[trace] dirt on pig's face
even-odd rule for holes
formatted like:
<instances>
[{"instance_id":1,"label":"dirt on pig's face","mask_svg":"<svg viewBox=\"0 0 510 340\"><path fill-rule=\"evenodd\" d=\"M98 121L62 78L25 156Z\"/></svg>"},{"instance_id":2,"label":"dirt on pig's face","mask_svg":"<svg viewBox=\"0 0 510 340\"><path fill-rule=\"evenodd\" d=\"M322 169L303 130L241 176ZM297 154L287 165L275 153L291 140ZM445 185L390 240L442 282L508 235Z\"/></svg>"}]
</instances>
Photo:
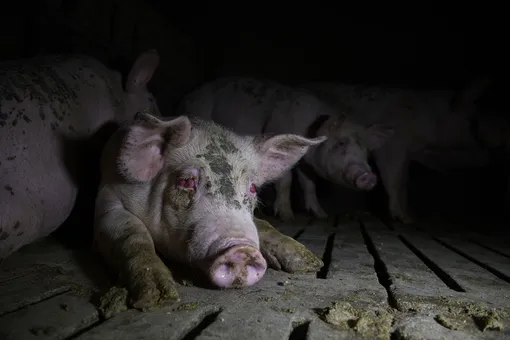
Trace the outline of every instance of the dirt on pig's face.
<instances>
[{"instance_id":1,"label":"dirt on pig's face","mask_svg":"<svg viewBox=\"0 0 510 340\"><path fill-rule=\"evenodd\" d=\"M229 239L236 239L258 248L258 236L252 220L252 216L257 200L256 186L258 161L255 151L248 141L220 130L211 133L215 126L206 126L208 133L200 133L194 134L188 144L167 154L167 171L162 173L160 185L165 187L162 204L164 213L163 217L170 232L174 236L183 232L188 236L186 253L188 258L205 258L213 255L215 249L228 247ZM212 246L216 242L223 243Z\"/></svg>"},{"instance_id":2,"label":"dirt on pig's face","mask_svg":"<svg viewBox=\"0 0 510 340\"><path fill-rule=\"evenodd\" d=\"M247 209L251 212L255 206L256 198L256 192L253 181L256 164L255 160L250 161L248 158L249 153L243 154L242 149L246 149L246 146L240 145L236 146L225 134L220 134L209 140L203 153L197 154L196 158L203 160L202 165L202 171L205 176L203 189L206 194L215 197L221 201L227 206L236 210Z\"/></svg>"},{"instance_id":3,"label":"dirt on pig's face","mask_svg":"<svg viewBox=\"0 0 510 340\"><path fill-rule=\"evenodd\" d=\"M255 151L250 149L250 145L225 133L219 133L211 136L197 135L183 148L168 154L169 174L168 179L171 183L167 188L165 195L168 204L176 213L187 217L178 219L182 222L189 221L191 216L197 219L221 212L248 214L253 212L257 199L255 184L255 171L257 167L257 159L249 156Z\"/></svg>"}]
</instances>

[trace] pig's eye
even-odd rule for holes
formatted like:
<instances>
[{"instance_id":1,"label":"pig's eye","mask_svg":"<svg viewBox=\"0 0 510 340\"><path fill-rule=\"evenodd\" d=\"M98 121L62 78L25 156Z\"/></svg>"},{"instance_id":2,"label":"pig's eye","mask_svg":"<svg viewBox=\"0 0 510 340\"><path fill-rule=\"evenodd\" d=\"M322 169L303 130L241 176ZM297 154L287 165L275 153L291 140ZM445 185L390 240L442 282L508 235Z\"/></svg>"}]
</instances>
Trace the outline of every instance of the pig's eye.
<instances>
[{"instance_id":1,"label":"pig's eye","mask_svg":"<svg viewBox=\"0 0 510 340\"><path fill-rule=\"evenodd\" d=\"M347 145L348 141L345 139L341 139L337 141L334 147L335 148L343 148Z\"/></svg>"},{"instance_id":2,"label":"pig's eye","mask_svg":"<svg viewBox=\"0 0 510 340\"><path fill-rule=\"evenodd\" d=\"M196 179L193 177L182 177L178 178L176 186L181 189L193 190L196 189Z\"/></svg>"},{"instance_id":3,"label":"pig's eye","mask_svg":"<svg viewBox=\"0 0 510 340\"><path fill-rule=\"evenodd\" d=\"M249 193L256 194L257 190L256 192L256 186L252 183L249 190L251 192Z\"/></svg>"}]
</instances>

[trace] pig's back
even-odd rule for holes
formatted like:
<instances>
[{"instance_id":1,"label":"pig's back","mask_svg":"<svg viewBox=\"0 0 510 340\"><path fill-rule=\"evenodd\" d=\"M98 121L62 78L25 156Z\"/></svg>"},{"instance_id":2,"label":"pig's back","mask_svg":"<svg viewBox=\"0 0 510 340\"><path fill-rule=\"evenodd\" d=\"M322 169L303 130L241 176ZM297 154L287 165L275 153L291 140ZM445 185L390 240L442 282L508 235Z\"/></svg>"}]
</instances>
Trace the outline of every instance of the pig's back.
<instances>
[{"instance_id":1,"label":"pig's back","mask_svg":"<svg viewBox=\"0 0 510 340\"><path fill-rule=\"evenodd\" d=\"M94 58L80 55L56 55L9 62L0 63L0 96L1 106L0 127L9 126L6 132L16 135L24 135L23 130L32 132L36 129L44 131L43 136L49 136L58 132L86 138L94 130L101 126L105 121L114 119L123 111L123 92L120 81L116 74ZM0 136L2 143L4 138ZM49 131L54 133L45 133Z\"/></svg>"},{"instance_id":2,"label":"pig's back","mask_svg":"<svg viewBox=\"0 0 510 340\"><path fill-rule=\"evenodd\" d=\"M374 121L384 121L396 119L393 108L404 95L396 89L387 89L379 87L365 86L346 84L327 82L315 83L305 84L304 87L310 89L315 93L323 100L336 106L346 105L354 109L357 115L356 119L364 123L371 123Z\"/></svg>"},{"instance_id":3,"label":"pig's back","mask_svg":"<svg viewBox=\"0 0 510 340\"><path fill-rule=\"evenodd\" d=\"M322 99L329 102L333 105L347 105L353 108L356 121L366 125L377 123L395 124L399 134L403 134L407 138L429 142L437 132L439 119L447 114L448 100L447 93L434 93L430 91L414 90L386 87L344 84L338 83L316 83L305 85L317 94Z\"/></svg>"},{"instance_id":4,"label":"pig's back","mask_svg":"<svg viewBox=\"0 0 510 340\"><path fill-rule=\"evenodd\" d=\"M179 113L211 120L228 128L240 134L259 134L265 132L265 127L267 123L277 110L281 110L282 100L291 95L291 90L274 82L243 77L227 77L217 79L200 87L185 98L178 110Z\"/></svg>"},{"instance_id":5,"label":"pig's back","mask_svg":"<svg viewBox=\"0 0 510 340\"><path fill-rule=\"evenodd\" d=\"M121 108L121 100L119 89L110 77L109 70L96 60L82 56L49 56L44 57L1 63L0 71L0 186L12 188L12 199L28 205L40 214L41 227L52 229L64 222L72 209L77 191L76 164L72 162L83 156L76 147L76 141L87 139L103 124L114 117L117 109Z\"/></svg>"}]
</instances>

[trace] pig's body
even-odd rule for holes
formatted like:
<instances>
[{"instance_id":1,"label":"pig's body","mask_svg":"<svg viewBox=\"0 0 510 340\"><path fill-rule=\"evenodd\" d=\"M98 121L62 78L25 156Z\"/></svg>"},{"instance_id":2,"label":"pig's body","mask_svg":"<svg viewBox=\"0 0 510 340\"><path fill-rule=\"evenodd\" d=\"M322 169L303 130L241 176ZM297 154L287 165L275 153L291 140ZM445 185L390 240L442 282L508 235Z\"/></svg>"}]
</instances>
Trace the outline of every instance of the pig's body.
<instances>
[{"instance_id":1,"label":"pig's body","mask_svg":"<svg viewBox=\"0 0 510 340\"><path fill-rule=\"evenodd\" d=\"M494 160L497 161L505 167L504 169L507 176L506 199L504 207L506 216L510 216L510 121L507 115L503 112L484 112L484 116L478 115L473 119L473 125L472 129L474 136L477 141L488 153L492 155Z\"/></svg>"},{"instance_id":2,"label":"pig's body","mask_svg":"<svg viewBox=\"0 0 510 340\"><path fill-rule=\"evenodd\" d=\"M333 115L333 110L320 101L309 91L296 89L276 83L271 81L237 77L229 77L227 78L220 78L204 85L184 99L183 105L178 108L179 113L188 114L213 121L243 135L266 133L293 132L306 135L311 124L321 115Z\"/></svg>"},{"instance_id":3,"label":"pig's body","mask_svg":"<svg viewBox=\"0 0 510 340\"><path fill-rule=\"evenodd\" d=\"M144 79L149 80L157 63L157 54L150 52L140 57L130 75L127 93L123 88L120 73L109 69L95 59L84 56L50 56L3 63L0 68L0 259L7 256L22 246L51 233L65 221L73 208L82 176L90 176L96 169L83 170L88 164L79 163L89 150L78 148L78 141L87 141L109 122L121 123L133 117L135 112L144 108L156 109L154 98L146 91ZM147 59L152 64L147 67Z\"/></svg>"},{"instance_id":4,"label":"pig's body","mask_svg":"<svg viewBox=\"0 0 510 340\"><path fill-rule=\"evenodd\" d=\"M333 83L321 83L304 85L311 89L326 101L340 105L347 105L353 108L359 120L364 123L379 122L391 124L395 127L395 133L382 147L374 151L374 157L389 199L389 209L392 217L406 223L413 222L407 207L407 181L409 161L414 160L435 170L442 170L482 165L488 162L488 154L478 145L471 132L470 117L474 109L474 102L487 84L478 81L458 96L452 91L424 91L362 86Z\"/></svg>"},{"instance_id":5,"label":"pig's body","mask_svg":"<svg viewBox=\"0 0 510 340\"><path fill-rule=\"evenodd\" d=\"M378 147L391 133L391 128L376 125L366 128L347 117L346 111L329 105L307 90L288 87L272 81L239 77L226 77L217 79L200 87L185 98L178 109L179 114L191 115L211 120L243 135L266 133L292 133L312 137L327 135L329 140L317 147L311 148L302 160L303 165L297 167L298 179L304 191L306 208L319 217L328 217L317 201L314 183L306 173L305 169L310 168L317 174L327 180L358 189L369 190L374 186L377 180L367 161L367 151ZM291 172L289 171L275 183L276 192L275 211L285 220L294 218L290 200Z\"/></svg>"},{"instance_id":6,"label":"pig's body","mask_svg":"<svg viewBox=\"0 0 510 340\"><path fill-rule=\"evenodd\" d=\"M299 160L310 146L323 142L325 138L308 139L295 135L279 135L271 137L240 136L214 123L180 116L167 122L146 114L141 114L134 124L118 131L106 145L102 159L102 179L96 202L95 222L96 242L105 259L120 273L120 277L128 287L133 306L137 308L150 308L164 302L174 302L178 299L170 273L156 254L156 250L166 258L180 261L198 268L216 286L225 288L250 286L261 280L268 263L276 268L290 270L317 270L323 263L293 240L280 234L262 222L254 220L253 213L257 199L256 187L276 178Z\"/></svg>"}]
</instances>

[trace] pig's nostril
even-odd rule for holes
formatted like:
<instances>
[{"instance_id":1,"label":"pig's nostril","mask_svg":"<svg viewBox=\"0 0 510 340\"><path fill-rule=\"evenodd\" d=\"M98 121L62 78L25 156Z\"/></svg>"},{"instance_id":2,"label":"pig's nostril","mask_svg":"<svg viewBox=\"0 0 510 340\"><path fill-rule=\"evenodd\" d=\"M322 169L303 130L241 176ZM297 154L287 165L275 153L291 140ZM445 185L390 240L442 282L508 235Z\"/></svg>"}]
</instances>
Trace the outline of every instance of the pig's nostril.
<instances>
[{"instance_id":1,"label":"pig's nostril","mask_svg":"<svg viewBox=\"0 0 510 340\"><path fill-rule=\"evenodd\" d=\"M226 264L221 264L217 267L216 267L214 272L213 275L213 283L220 287L230 287L233 281L233 270L234 266L233 263L224 263Z\"/></svg>"},{"instance_id":2,"label":"pig's nostril","mask_svg":"<svg viewBox=\"0 0 510 340\"><path fill-rule=\"evenodd\" d=\"M377 182L377 178L374 174L370 173L365 173L361 175L356 179L356 185L361 189L365 190L369 190L373 188L376 184Z\"/></svg>"},{"instance_id":3,"label":"pig's nostril","mask_svg":"<svg viewBox=\"0 0 510 340\"><path fill-rule=\"evenodd\" d=\"M263 277L267 268L267 263L261 254L257 249L250 246L236 246L231 248L217 258L212 264L210 271L210 275L212 283L221 288L228 288L232 287L237 288L254 285Z\"/></svg>"}]
</instances>

